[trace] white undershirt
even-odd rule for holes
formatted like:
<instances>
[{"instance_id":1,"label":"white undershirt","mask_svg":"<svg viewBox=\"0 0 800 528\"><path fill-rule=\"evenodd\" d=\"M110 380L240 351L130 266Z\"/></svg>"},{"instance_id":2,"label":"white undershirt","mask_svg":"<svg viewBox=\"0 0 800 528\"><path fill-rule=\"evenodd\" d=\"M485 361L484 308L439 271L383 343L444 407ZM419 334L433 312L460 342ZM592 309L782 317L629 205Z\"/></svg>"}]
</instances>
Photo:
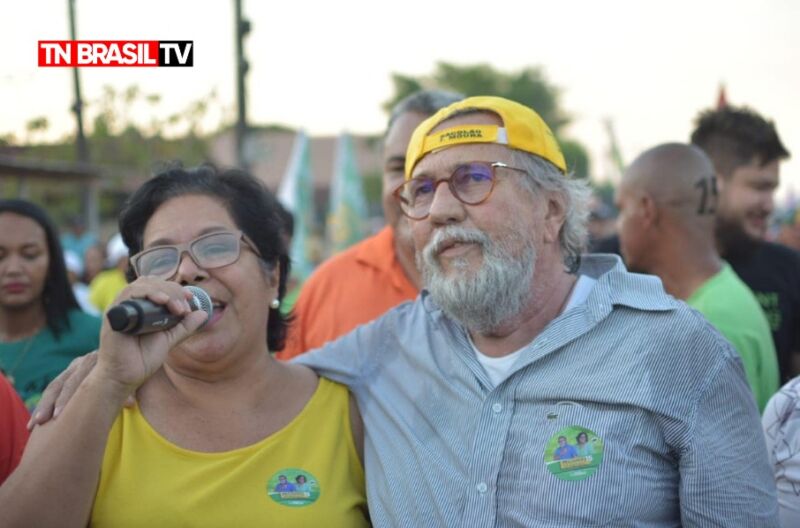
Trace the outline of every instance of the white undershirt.
<instances>
[{"instance_id":1,"label":"white undershirt","mask_svg":"<svg viewBox=\"0 0 800 528\"><path fill-rule=\"evenodd\" d=\"M510 354L500 357L491 357L484 354L477 349L468 334L469 341L477 357L495 387L507 378L511 370L522 351L524 347ZM565 312L585 302L591 292L597 280L585 275L580 275L573 288L568 301L561 313Z\"/></svg>"}]
</instances>

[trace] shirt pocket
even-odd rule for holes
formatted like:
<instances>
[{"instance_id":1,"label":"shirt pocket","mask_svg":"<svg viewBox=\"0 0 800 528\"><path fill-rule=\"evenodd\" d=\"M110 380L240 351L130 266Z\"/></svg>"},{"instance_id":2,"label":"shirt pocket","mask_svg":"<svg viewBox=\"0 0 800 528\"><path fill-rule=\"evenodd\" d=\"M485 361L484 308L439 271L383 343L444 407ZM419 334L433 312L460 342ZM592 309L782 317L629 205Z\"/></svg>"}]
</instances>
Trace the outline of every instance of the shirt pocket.
<instances>
[{"instance_id":1,"label":"shirt pocket","mask_svg":"<svg viewBox=\"0 0 800 528\"><path fill-rule=\"evenodd\" d=\"M533 423L512 425L512 438L508 445L507 460L518 459L521 463L516 478L509 478L510 484L521 487L524 492L509 491L509 503L528 498L530 506L521 510L519 518L509 520L522 523L573 526L596 526L619 525L624 513L631 510L637 494L630 489L637 486L625 478L630 444L624 440L630 431L626 423L624 411L569 401L563 401L541 406ZM513 511L514 506L507 503L508 511ZM498 505L498 511L503 511L503 505Z\"/></svg>"}]
</instances>

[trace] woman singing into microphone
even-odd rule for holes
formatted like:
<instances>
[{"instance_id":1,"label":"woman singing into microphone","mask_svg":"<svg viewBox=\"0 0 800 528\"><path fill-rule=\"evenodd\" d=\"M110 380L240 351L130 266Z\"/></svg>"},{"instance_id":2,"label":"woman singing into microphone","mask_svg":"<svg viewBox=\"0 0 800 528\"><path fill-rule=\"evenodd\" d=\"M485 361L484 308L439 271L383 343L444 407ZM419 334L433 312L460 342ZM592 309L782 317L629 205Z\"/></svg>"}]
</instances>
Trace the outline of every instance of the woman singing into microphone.
<instances>
[{"instance_id":1,"label":"woman singing into microphone","mask_svg":"<svg viewBox=\"0 0 800 528\"><path fill-rule=\"evenodd\" d=\"M363 434L357 409L344 386L319 378L305 367L274 361L268 351L282 348L287 324L279 309L290 268L275 199L253 178L240 172L217 173L208 167L195 170L170 170L145 183L131 198L120 218L120 230L131 254L130 282L114 303L137 298L166 306L174 314L184 316L181 322L168 330L134 336L114 331L103 321L97 365L58 418L34 430L20 466L0 490L0 507L6 526L330 526L367 526L363 471L359 455ZM189 310L185 285L200 286L213 301L213 316ZM135 392L137 400L134 407L123 408L123 402ZM303 480L303 487L285 485Z\"/></svg>"}]
</instances>

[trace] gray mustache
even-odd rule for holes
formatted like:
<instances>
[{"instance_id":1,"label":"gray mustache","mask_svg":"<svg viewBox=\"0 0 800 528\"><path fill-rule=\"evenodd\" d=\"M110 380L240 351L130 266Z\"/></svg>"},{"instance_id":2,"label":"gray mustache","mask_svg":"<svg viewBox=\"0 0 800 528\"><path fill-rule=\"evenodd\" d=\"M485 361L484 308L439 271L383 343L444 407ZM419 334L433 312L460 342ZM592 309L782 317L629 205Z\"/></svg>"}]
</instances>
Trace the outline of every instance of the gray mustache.
<instances>
[{"instance_id":1,"label":"gray mustache","mask_svg":"<svg viewBox=\"0 0 800 528\"><path fill-rule=\"evenodd\" d=\"M433 238L424 249L424 256L429 259L441 251L445 243L476 243L485 246L488 238L485 234L479 231L466 229L459 227L445 227L436 232Z\"/></svg>"}]
</instances>

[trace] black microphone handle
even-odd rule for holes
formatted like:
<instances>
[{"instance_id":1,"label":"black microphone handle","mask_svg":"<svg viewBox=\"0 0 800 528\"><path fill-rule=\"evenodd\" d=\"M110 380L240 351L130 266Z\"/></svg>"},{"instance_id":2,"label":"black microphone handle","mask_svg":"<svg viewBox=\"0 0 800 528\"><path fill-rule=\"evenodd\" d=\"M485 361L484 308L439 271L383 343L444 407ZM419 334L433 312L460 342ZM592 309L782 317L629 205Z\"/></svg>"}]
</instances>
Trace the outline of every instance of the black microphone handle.
<instances>
[{"instance_id":1,"label":"black microphone handle","mask_svg":"<svg viewBox=\"0 0 800 528\"><path fill-rule=\"evenodd\" d=\"M145 299L126 300L108 311L107 316L113 330L128 334L142 334L169 329L179 323L185 316L172 314L164 305L159 305Z\"/></svg>"},{"instance_id":2,"label":"black microphone handle","mask_svg":"<svg viewBox=\"0 0 800 528\"><path fill-rule=\"evenodd\" d=\"M179 323L185 316L172 314L165 305L156 304L146 299L129 299L111 308L107 313L108 320L112 329L119 332L130 334L142 334L169 329ZM193 295L189 303L191 311L202 310L208 315L203 327L213 315L213 303L207 292L199 287L190 285L183 288Z\"/></svg>"}]
</instances>

